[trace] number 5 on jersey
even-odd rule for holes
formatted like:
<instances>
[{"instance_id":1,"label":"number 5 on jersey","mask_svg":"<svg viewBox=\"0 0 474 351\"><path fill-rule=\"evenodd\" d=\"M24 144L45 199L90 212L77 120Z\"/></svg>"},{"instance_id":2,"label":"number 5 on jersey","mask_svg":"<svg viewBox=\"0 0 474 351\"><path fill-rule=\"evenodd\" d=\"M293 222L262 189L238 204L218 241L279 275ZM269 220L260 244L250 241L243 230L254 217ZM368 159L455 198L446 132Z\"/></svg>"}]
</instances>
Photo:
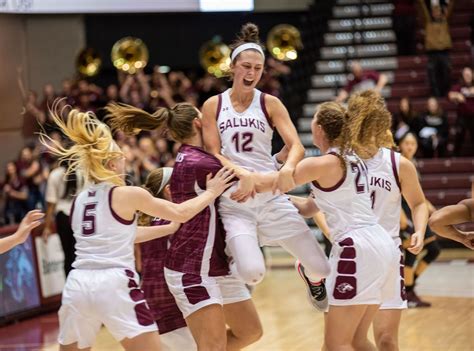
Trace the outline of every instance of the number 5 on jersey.
<instances>
[{"instance_id":1,"label":"number 5 on jersey","mask_svg":"<svg viewBox=\"0 0 474 351\"><path fill-rule=\"evenodd\" d=\"M83 217L82 222L82 232L83 236L89 236L94 234L95 233L96 225L96 209L97 203L87 203L84 207Z\"/></svg>"}]
</instances>

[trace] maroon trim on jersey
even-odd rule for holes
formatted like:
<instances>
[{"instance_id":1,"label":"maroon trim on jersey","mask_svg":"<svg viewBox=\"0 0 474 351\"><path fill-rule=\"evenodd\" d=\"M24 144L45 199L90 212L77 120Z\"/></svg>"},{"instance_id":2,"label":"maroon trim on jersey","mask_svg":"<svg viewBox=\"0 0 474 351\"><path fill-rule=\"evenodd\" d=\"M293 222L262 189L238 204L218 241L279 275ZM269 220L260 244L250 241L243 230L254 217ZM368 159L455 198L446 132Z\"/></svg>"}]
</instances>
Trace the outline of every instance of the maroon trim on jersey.
<instances>
[{"instance_id":1,"label":"maroon trim on jersey","mask_svg":"<svg viewBox=\"0 0 474 351\"><path fill-rule=\"evenodd\" d=\"M198 285L202 283L202 277L199 275L189 274L185 273L182 277L182 283L184 287L195 285Z\"/></svg>"},{"instance_id":2,"label":"maroon trim on jersey","mask_svg":"<svg viewBox=\"0 0 474 351\"><path fill-rule=\"evenodd\" d=\"M217 122L220 114L220 113L222 105L222 94L218 94L218 104L216 112L216 120Z\"/></svg>"},{"instance_id":3,"label":"maroon trim on jersey","mask_svg":"<svg viewBox=\"0 0 474 351\"><path fill-rule=\"evenodd\" d=\"M340 257L346 259L354 259L356 256L355 248L351 247L344 247L344 248L341 253Z\"/></svg>"},{"instance_id":4,"label":"maroon trim on jersey","mask_svg":"<svg viewBox=\"0 0 474 351\"><path fill-rule=\"evenodd\" d=\"M354 244L354 242L352 238L349 237L343 240L338 243L340 247L347 246L353 246Z\"/></svg>"},{"instance_id":5,"label":"maroon trim on jersey","mask_svg":"<svg viewBox=\"0 0 474 351\"><path fill-rule=\"evenodd\" d=\"M210 299L210 296L205 287L200 285L189 287L182 289L185 294L189 302L193 305L195 305L203 301Z\"/></svg>"},{"instance_id":6,"label":"maroon trim on jersey","mask_svg":"<svg viewBox=\"0 0 474 351\"><path fill-rule=\"evenodd\" d=\"M390 150L390 155L392 167L393 172L395 179L400 191L401 191L401 185L399 179L399 177L396 165L395 152L392 150Z\"/></svg>"},{"instance_id":7,"label":"maroon trim on jersey","mask_svg":"<svg viewBox=\"0 0 474 351\"><path fill-rule=\"evenodd\" d=\"M266 118L267 122L270 126L273 130L274 128L274 126L270 117L267 110L266 105L265 98L266 94L265 93L261 93L260 96L260 102L261 108Z\"/></svg>"},{"instance_id":8,"label":"maroon trim on jersey","mask_svg":"<svg viewBox=\"0 0 474 351\"><path fill-rule=\"evenodd\" d=\"M109 206L111 213L116 220L122 224L126 225L130 225L134 223L135 218L135 214L134 217L131 219L133 220L128 220L124 219L121 217L113 210L112 205L112 194L113 190L117 188L117 186L115 186L110 189L108 199L109 197Z\"/></svg>"},{"instance_id":9,"label":"maroon trim on jersey","mask_svg":"<svg viewBox=\"0 0 474 351\"><path fill-rule=\"evenodd\" d=\"M337 276L334 287L333 296L335 299L342 300L348 300L354 298L357 294L357 280L355 276Z\"/></svg>"},{"instance_id":10,"label":"maroon trim on jersey","mask_svg":"<svg viewBox=\"0 0 474 351\"><path fill-rule=\"evenodd\" d=\"M149 326L155 323L155 322L152 315L150 310L147 305L146 302L141 302L143 303L136 304L134 308L138 323L143 326Z\"/></svg>"},{"instance_id":11,"label":"maroon trim on jersey","mask_svg":"<svg viewBox=\"0 0 474 351\"><path fill-rule=\"evenodd\" d=\"M312 183L316 188L322 191L327 192L331 192L337 190L344 182L346 178L347 174L347 172L345 172L343 177L333 186L328 188L322 187L315 179ZM331 152L327 154L329 155L333 155L337 157L339 157L337 153L333 152Z\"/></svg>"},{"instance_id":12,"label":"maroon trim on jersey","mask_svg":"<svg viewBox=\"0 0 474 351\"><path fill-rule=\"evenodd\" d=\"M75 207L75 203L77 198L77 196L75 196L72 202L71 208L69 216L69 225L72 226L72 220Z\"/></svg>"},{"instance_id":13,"label":"maroon trim on jersey","mask_svg":"<svg viewBox=\"0 0 474 351\"><path fill-rule=\"evenodd\" d=\"M356 273L356 262L352 260L339 260L338 264L337 271L339 274L350 275L352 275Z\"/></svg>"}]
</instances>

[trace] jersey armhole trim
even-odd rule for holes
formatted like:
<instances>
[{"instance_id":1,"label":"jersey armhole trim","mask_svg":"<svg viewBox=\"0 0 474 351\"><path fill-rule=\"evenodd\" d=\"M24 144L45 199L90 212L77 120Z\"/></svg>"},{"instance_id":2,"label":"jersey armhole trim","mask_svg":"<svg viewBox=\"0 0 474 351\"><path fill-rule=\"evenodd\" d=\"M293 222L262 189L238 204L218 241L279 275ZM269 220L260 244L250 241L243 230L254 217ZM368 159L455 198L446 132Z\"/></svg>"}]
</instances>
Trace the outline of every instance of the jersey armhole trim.
<instances>
[{"instance_id":1,"label":"jersey armhole trim","mask_svg":"<svg viewBox=\"0 0 474 351\"><path fill-rule=\"evenodd\" d=\"M272 129L274 129L274 126L266 108L265 96L268 95L265 93L261 93L260 96L260 102L261 108L266 118L267 122Z\"/></svg>"},{"instance_id":2,"label":"jersey armhole trim","mask_svg":"<svg viewBox=\"0 0 474 351\"><path fill-rule=\"evenodd\" d=\"M347 174L347 170L346 169L343 176L334 186L326 188L321 186L316 180L312 181L312 184L318 189L324 192L331 192L336 190L343 184L346 179ZM337 153L333 152L331 152L327 154L329 155L330 154L335 156L339 158L340 157Z\"/></svg>"},{"instance_id":3,"label":"jersey armhole trim","mask_svg":"<svg viewBox=\"0 0 474 351\"><path fill-rule=\"evenodd\" d=\"M122 224L126 225L130 225L134 223L136 215L133 216L132 220L127 220L121 217L113 210L112 205L112 196L113 190L117 188L117 186L113 186L109 191L108 201L109 203L109 208L112 215L116 220Z\"/></svg>"},{"instance_id":4,"label":"jersey armhole trim","mask_svg":"<svg viewBox=\"0 0 474 351\"><path fill-rule=\"evenodd\" d=\"M218 94L218 103L216 111L216 122L218 121L222 105L222 94Z\"/></svg>"},{"instance_id":5,"label":"jersey armhole trim","mask_svg":"<svg viewBox=\"0 0 474 351\"><path fill-rule=\"evenodd\" d=\"M392 150L390 150L390 156L392 168L393 173L398 187L401 192L401 185L399 179L398 171L396 165L395 152Z\"/></svg>"}]
</instances>

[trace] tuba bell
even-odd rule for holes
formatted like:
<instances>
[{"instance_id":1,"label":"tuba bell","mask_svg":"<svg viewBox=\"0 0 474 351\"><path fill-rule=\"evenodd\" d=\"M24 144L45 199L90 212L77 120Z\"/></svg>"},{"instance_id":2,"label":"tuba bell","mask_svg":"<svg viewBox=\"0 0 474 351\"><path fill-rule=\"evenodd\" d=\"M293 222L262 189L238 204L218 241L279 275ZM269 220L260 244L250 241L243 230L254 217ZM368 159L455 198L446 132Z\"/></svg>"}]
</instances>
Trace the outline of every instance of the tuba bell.
<instances>
[{"instance_id":1,"label":"tuba bell","mask_svg":"<svg viewBox=\"0 0 474 351\"><path fill-rule=\"evenodd\" d=\"M301 39L301 35L298 29L292 25L286 24L281 24L272 28L268 34L267 39L267 48L272 55L272 56L281 61L289 61L297 59L298 55L297 52L303 48Z\"/></svg>"},{"instance_id":2,"label":"tuba bell","mask_svg":"<svg viewBox=\"0 0 474 351\"><path fill-rule=\"evenodd\" d=\"M111 58L113 65L118 69L130 74L134 74L138 70L143 69L147 64L149 56L147 47L146 46L141 39L130 37L124 37L116 42L112 47Z\"/></svg>"},{"instance_id":3,"label":"tuba bell","mask_svg":"<svg viewBox=\"0 0 474 351\"><path fill-rule=\"evenodd\" d=\"M92 48L85 48L80 51L76 58L76 69L81 76L92 77L98 74L100 70L102 64L102 60L96 50Z\"/></svg>"},{"instance_id":4,"label":"tuba bell","mask_svg":"<svg viewBox=\"0 0 474 351\"><path fill-rule=\"evenodd\" d=\"M231 61L230 58L230 48L226 44L221 41L220 37L216 37L211 40L206 42L200 47L199 54L200 62L202 66L208 73L212 74L218 78L224 76L228 72Z\"/></svg>"}]
</instances>

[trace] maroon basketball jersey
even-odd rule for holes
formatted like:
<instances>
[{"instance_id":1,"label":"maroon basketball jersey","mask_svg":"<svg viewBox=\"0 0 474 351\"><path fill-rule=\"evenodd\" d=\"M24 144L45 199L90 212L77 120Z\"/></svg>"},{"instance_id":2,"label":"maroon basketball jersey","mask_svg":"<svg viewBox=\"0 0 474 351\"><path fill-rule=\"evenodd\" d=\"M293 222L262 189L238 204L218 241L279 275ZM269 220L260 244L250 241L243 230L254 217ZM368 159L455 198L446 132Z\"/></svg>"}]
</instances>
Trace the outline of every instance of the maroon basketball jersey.
<instances>
[{"instance_id":1,"label":"maroon basketball jersey","mask_svg":"<svg viewBox=\"0 0 474 351\"><path fill-rule=\"evenodd\" d=\"M142 288L144 291L146 299L158 327L160 335L186 326L186 323L181 312L176 304L175 300L168 288L164 275L164 267L165 259L171 237L167 236L146 242L140 244L142 261ZM153 220L151 224L153 226L168 224L168 221L160 220Z\"/></svg>"},{"instance_id":2,"label":"maroon basketball jersey","mask_svg":"<svg viewBox=\"0 0 474 351\"><path fill-rule=\"evenodd\" d=\"M179 272L198 275L220 276L229 274L227 258L224 252L225 246L225 232L217 210L217 199L189 221L181 225L180 229L174 234L173 240L167 254L165 266L170 269ZM218 159L206 152L201 148L184 144L179 149L170 183L171 194L174 203L179 203L194 198L206 189L206 176L210 173L215 174L222 166Z\"/></svg>"}]
</instances>

